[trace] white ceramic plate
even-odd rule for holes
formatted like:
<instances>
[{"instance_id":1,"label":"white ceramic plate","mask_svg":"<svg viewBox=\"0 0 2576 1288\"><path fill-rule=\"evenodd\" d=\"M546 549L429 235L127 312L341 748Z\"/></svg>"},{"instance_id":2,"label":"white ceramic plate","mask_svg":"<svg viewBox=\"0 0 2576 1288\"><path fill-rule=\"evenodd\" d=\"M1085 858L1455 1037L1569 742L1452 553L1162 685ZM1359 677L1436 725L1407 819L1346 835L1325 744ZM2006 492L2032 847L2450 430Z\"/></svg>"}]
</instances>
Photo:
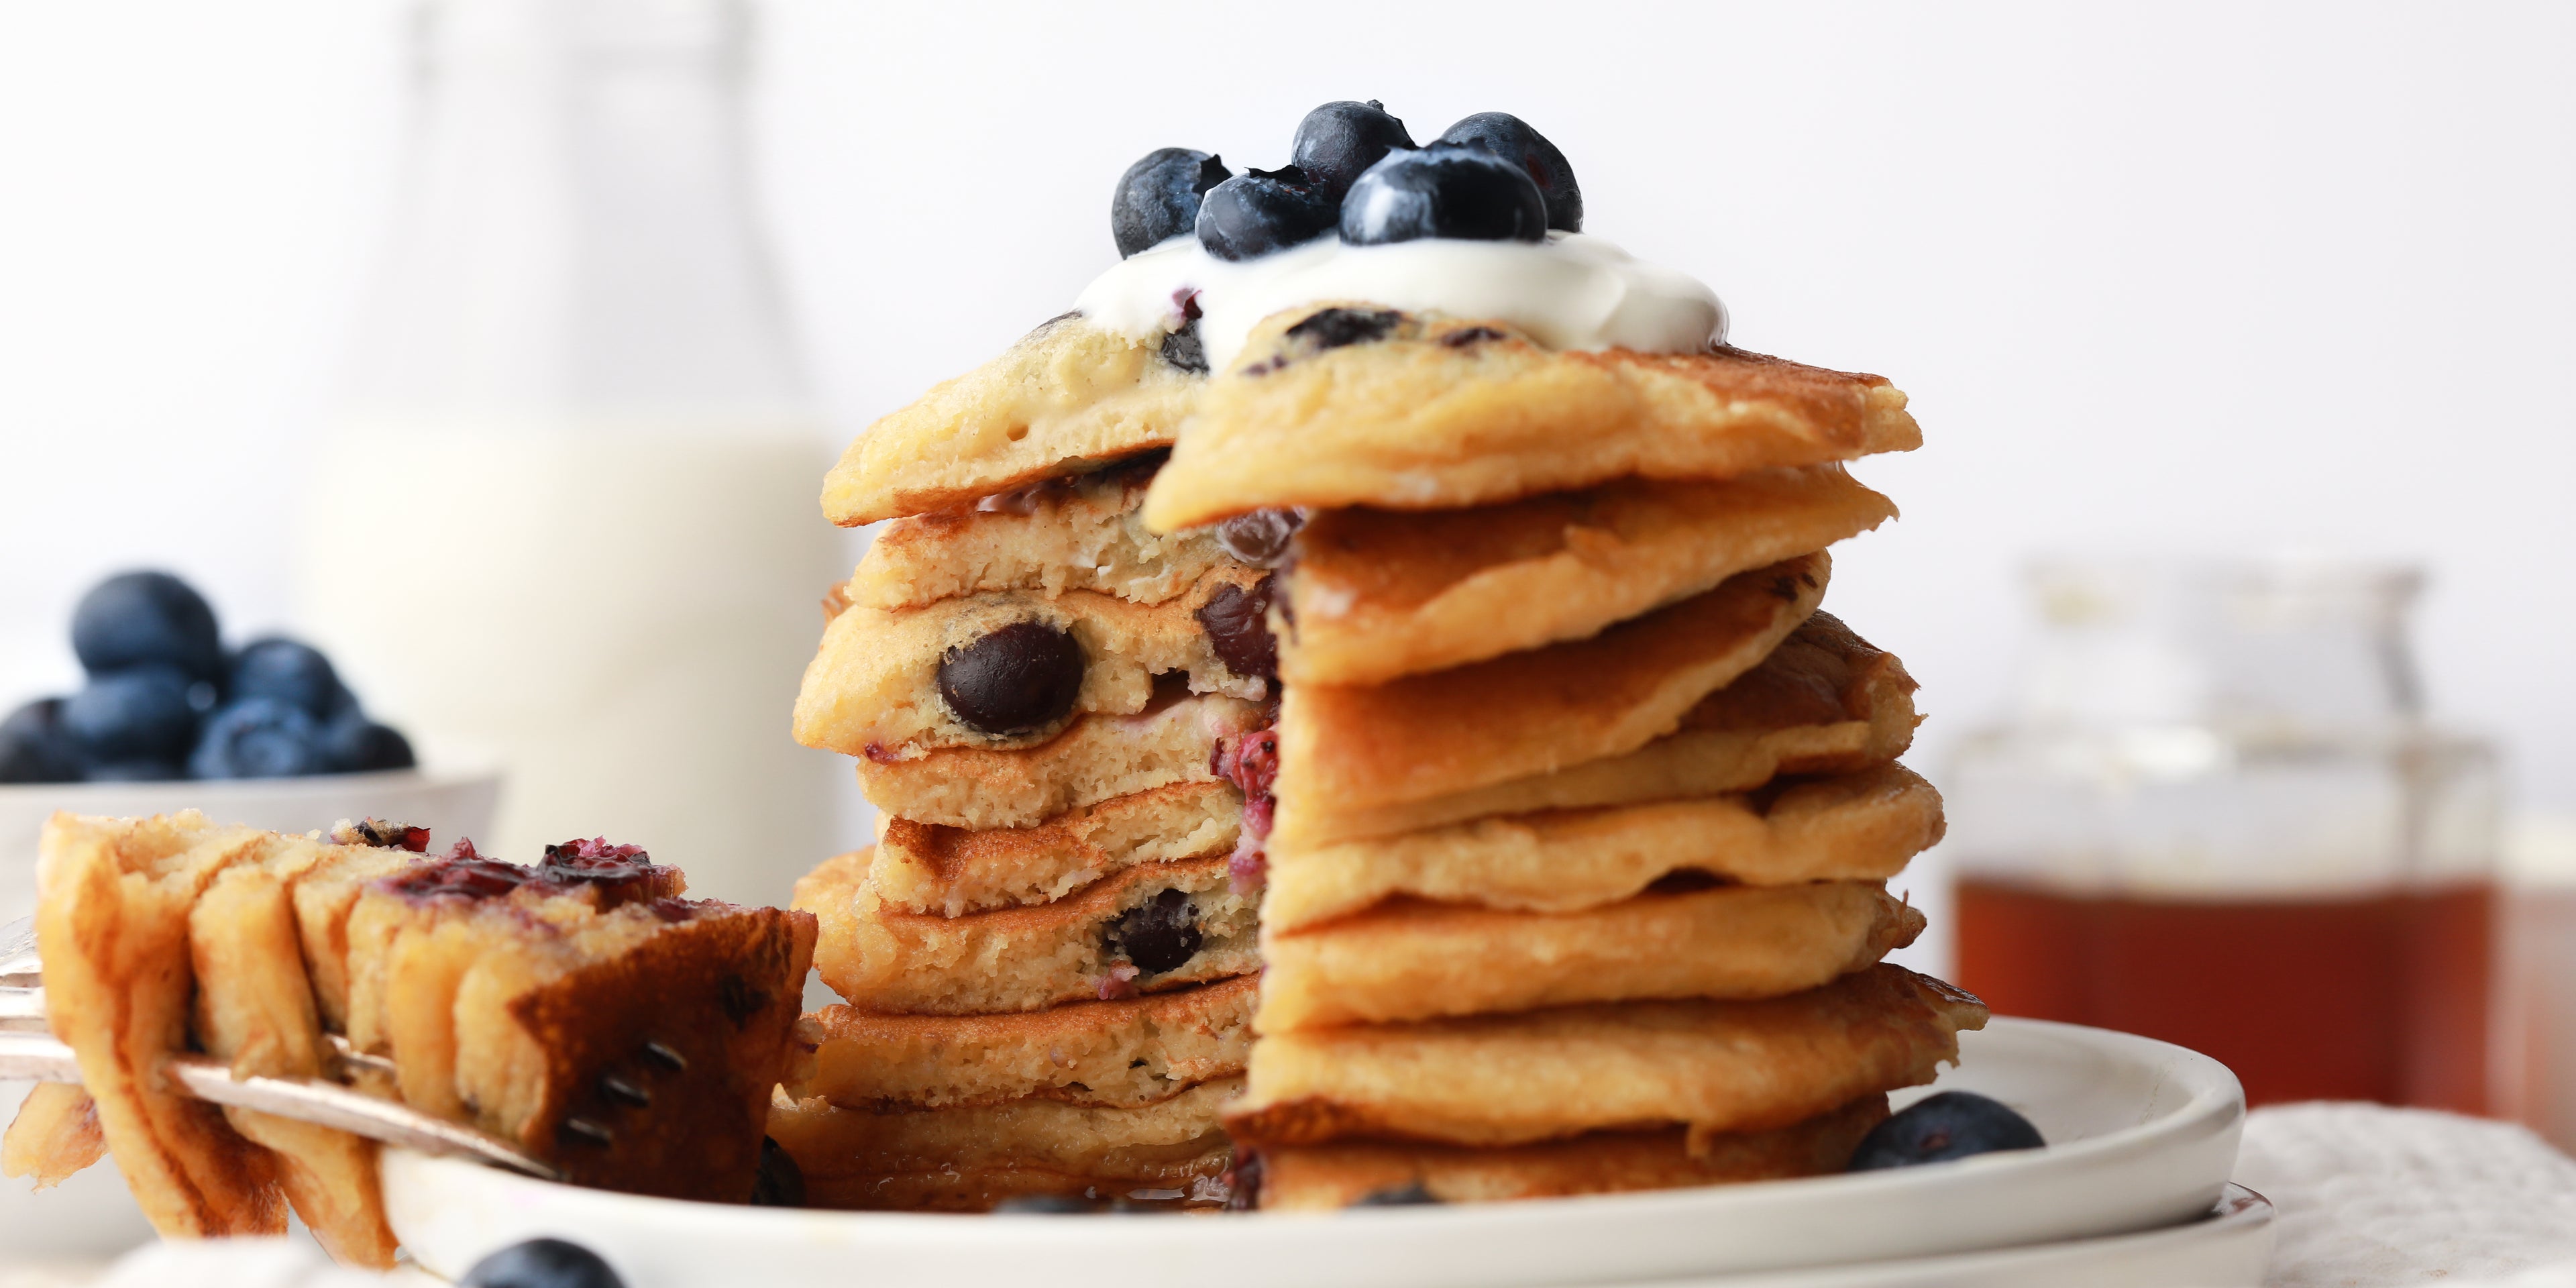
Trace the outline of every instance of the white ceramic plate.
<instances>
[{"instance_id":1,"label":"white ceramic plate","mask_svg":"<svg viewBox=\"0 0 2576 1288\"><path fill-rule=\"evenodd\" d=\"M1508 1286L1620 1283L1936 1256L2156 1230L2198 1218L2216 1206L2234 1163L2244 1112L2241 1088L2224 1065L2183 1048L2130 1035L2037 1021L1996 1019L1985 1032L1962 1035L1963 1062L1927 1090L1970 1089L2000 1098L2033 1119L2052 1147L1910 1169L1723 1187L1503 1204L1235 1216L958 1216L792 1211L650 1199L548 1184L462 1162L388 1151L383 1173L392 1227L423 1266L453 1279L490 1251L531 1237L565 1237L602 1253L634 1288L687 1288L730 1283L1027 1288L1132 1288L1141 1279L1247 1288Z\"/></svg>"}]
</instances>

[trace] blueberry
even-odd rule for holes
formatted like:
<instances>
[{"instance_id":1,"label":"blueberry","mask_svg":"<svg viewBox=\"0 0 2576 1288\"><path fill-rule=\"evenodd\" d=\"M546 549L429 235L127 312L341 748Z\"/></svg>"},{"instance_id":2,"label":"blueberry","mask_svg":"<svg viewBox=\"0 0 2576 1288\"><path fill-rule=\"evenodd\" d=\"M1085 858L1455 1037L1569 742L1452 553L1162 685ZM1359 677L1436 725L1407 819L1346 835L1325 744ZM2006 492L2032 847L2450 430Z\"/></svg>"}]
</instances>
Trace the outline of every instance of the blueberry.
<instances>
[{"instance_id":1,"label":"blueberry","mask_svg":"<svg viewBox=\"0 0 2576 1288\"><path fill-rule=\"evenodd\" d=\"M1044 1214L1089 1214L1100 1210L1096 1203L1073 1195L1063 1194L1026 1194L1003 1199L990 1210L995 1213Z\"/></svg>"},{"instance_id":2,"label":"blueberry","mask_svg":"<svg viewBox=\"0 0 2576 1288\"><path fill-rule=\"evenodd\" d=\"M1951 1160L1990 1152L2043 1148L2046 1142L2028 1119L1996 1100L1969 1092L1945 1092L1930 1096L1879 1123L1859 1144L1848 1166L1851 1171L1875 1170Z\"/></svg>"},{"instance_id":3,"label":"blueberry","mask_svg":"<svg viewBox=\"0 0 2576 1288\"><path fill-rule=\"evenodd\" d=\"M409 769L417 764L413 749L403 734L387 726L376 723L354 709L329 722L322 731L323 753L329 772L361 773Z\"/></svg>"},{"instance_id":4,"label":"blueberry","mask_svg":"<svg viewBox=\"0 0 2576 1288\"><path fill-rule=\"evenodd\" d=\"M625 1282L601 1257L585 1248L563 1240L542 1237L503 1248L476 1262L459 1282L465 1288L625 1288Z\"/></svg>"},{"instance_id":5,"label":"blueberry","mask_svg":"<svg viewBox=\"0 0 2576 1288\"><path fill-rule=\"evenodd\" d=\"M1333 230L1336 217L1336 201L1294 165L1274 171L1251 170L1222 182L1204 196L1195 225L1200 242L1213 256L1230 261L1251 259L1308 242Z\"/></svg>"},{"instance_id":6,"label":"blueberry","mask_svg":"<svg viewBox=\"0 0 2576 1288\"><path fill-rule=\"evenodd\" d=\"M1214 531L1215 543L1230 557L1248 566L1275 569L1290 562L1291 541L1306 519L1303 511L1287 508L1269 508L1245 512L1219 522Z\"/></svg>"},{"instance_id":7,"label":"blueberry","mask_svg":"<svg viewBox=\"0 0 2576 1288\"><path fill-rule=\"evenodd\" d=\"M1226 669L1239 676L1273 678L1277 675L1277 645L1265 621L1273 596L1272 578L1264 576L1248 590L1231 584L1220 586L1193 615Z\"/></svg>"},{"instance_id":8,"label":"blueberry","mask_svg":"<svg viewBox=\"0 0 2576 1288\"><path fill-rule=\"evenodd\" d=\"M1436 143L1421 150L1391 154L1362 175L1344 200L1339 220L1343 240L1360 245L1409 241L1424 238L1539 241L1545 237L1547 218L1542 193L1526 171L1485 150L1461 145Z\"/></svg>"},{"instance_id":9,"label":"blueberry","mask_svg":"<svg viewBox=\"0 0 2576 1288\"><path fill-rule=\"evenodd\" d=\"M1451 125L1437 142L1480 148L1522 166L1537 184L1544 199L1548 229L1580 232L1583 215L1582 197L1569 162L1558 148L1519 118L1500 111L1474 114Z\"/></svg>"},{"instance_id":10,"label":"blueberry","mask_svg":"<svg viewBox=\"0 0 2576 1288\"><path fill-rule=\"evenodd\" d=\"M85 776L89 782L158 782L179 780L189 777L184 762L152 758L100 762L92 765Z\"/></svg>"},{"instance_id":11,"label":"blueberry","mask_svg":"<svg viewBox=\"0 0 2576 1288\"><path fill-rule=\"evenodd\" d=\"M140 760L176 761L184 758L197 737L198 714L190 704L191 679L184 673L168 664L146 664L93 676L86 686L65 701L60 714L62 728L93 763Z\"/></svg>"},{"instance_id":12,"label":"blueberry","mask_svg":"<svg viewBox=\"0 0 2576 1288\"><path fill-rule=\"evenodd\" d=\"M806 1189L800 1167L789 1153L772 1138L764 1137L751 1201L752 1205L798 1208L806 1205Z\"/></svg>"},{"instance_id":13,"label":"blueberry","mask_svg":"<svg viewBox=\"0 0 2576 1288\"><path fill-rule=\"evenodd\" d=\"M1162 148L1148 154L1125 170L1114 193L1111 219L1113 235L1123 259L1171 238L1190 232L1196 224L1204 194L1232 175L1217 155L1180 148Z\"/></svg>"},{"instance_id":14,"label":"blueberry","mask_svg":"<svg viewBox=\"0 0 2576 1288\"><path fill-rule=\"evenodd\" d=\"M1371 1191L1346 1205L1353 1208L1366 1207L1424 1205L1435 1205L1444 1202L1431 1192L1423 1182L1417 1180L1402 1186L1387 1187Z\"/></svg>"},{"instance_id":15,"label":"blueberry","mask_svg":"<svg viewBox=\"0 0 2576 1288\"><path fill-rule=\"evenodd\" d=\"M1182 966L1195 956L1205 940L1197 921L1197 911L1186 892L1176 889L1165 889L1150 902L1123 913L1108 926L1104 937L1112 951L1122 951L1144 974L1161 974Z\"/></svg>"},{"instance_id":16,"label":"blueberry","mask_svg":"<svg viewBox=\"0 0 2576 1288\"><path fill-rule=\"evenodd\" d=\"M1303 173L1337 203L1363 173L1393 150L1411 150L1416 147L1401 120L1385 112L1379 100L1364 102L1338 101L1325 104L1308 113L1298 126L1292 145L1291 163Z\"/></svg>"},{"instance_id":17,"label":"blueberry","mask_svg":"<svg viewBox=\"0 0 2576 1288\"><path fill-rule=\"evenodd\" d=\"M1192 318L1180 328L1166 335L1160 347L1160 355L1167 364L1184 371L1204 375L1210 370L1198 319Z\"/></svg>"},{"instance_id":18,"label":"blueberry","mask_svg":"<svg viewBox=\"0 0 2576 1288\"><path fill-rule=\"evenodd\" d=\"M328 659L316 649L293 639L272 636L248 643L231 657L228 697L236 701L251 697L269 697L292 705L319 719L329 719L337 696L345 691Z\"/></svg>"},{"instance_id":19,"label":"blueberry","mask_svg":"<svg viewBox=\"0 0 2576 1288\"><path fill-rule=\"evenodd\" d=\"M85 594L74 611L72 630L74 651L83 665L92 675L154 662L174 666L194 680L219 681L223 674L223 657L214 613L202 596L175 576L155 570L114 575Z\"/></svg>"},{"instance_id":20,"label":"blueberry","mask_svg":"<svg viewBox=\"0 0 2576 1288\"><path fill-rule=\"evenodd\" d=\"M77 743L61 726L60 715L65 702L59 698L44 698L24 704L0 722L0 783L53 783L79 781L83 776L88 761Z\"/></svg>"},{"instance_id":21,"label":"blueberry","mask_svg":"<svg viewBox=\"0 0 2576 1288\"><path fill-rule=\"evenodd\" d=\"M1392 333L1404 321L1404 315L1398 311L1339 307L1329 307L1318 311L1287 328L1284 334L1289 338L1306 342L1316 351L1377 341Z\"/></svg>"},{"instance_id":22,"label":"blueberry","mask_svg":"<svg viewBox=\"0 0 2576 1288\"><path fill-rule=\"evenodd\" d=\"M191 775L203 779L291 777L329 772L330 764L325 751L324 727L301 709L272 698L254 697L236 701L218 710L206 724L188 761Z\"/></svg>"},{"instance_id":23,"label":"blueberry","mask_svg":"<svg viewBox=\"0 0 2576 1288\"><path fill-rule=\"evenodd\" d=\"M961 723L991 736L1025 733L1049 726L1070 712L1080 692L1087 661L1078 642L1065 630L1032 620L1006 625L944 655L937 670L939 691Z\"/></svg>"}]
</instances>

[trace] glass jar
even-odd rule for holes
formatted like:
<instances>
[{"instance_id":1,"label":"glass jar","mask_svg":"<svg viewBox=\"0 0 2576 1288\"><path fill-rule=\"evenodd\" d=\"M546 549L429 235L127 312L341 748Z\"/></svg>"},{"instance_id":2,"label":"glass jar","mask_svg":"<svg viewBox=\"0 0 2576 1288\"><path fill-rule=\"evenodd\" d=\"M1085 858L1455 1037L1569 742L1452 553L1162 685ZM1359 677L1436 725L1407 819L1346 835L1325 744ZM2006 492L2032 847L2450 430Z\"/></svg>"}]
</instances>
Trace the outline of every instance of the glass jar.
<instances>
[{"instance_id":1,"label":"glass jar","mask_svg":"<svg viewBox=\"0 0 2576 1288\"><path fill-rule=\"evenodd\" d=\"M2110 1027L2172 1041L2219 1057L2239 1074L2254 1104L2323 1097L2483 1111L2488 1108L2500 779L2490 747L2428 724L2405 627L2422 575L2406 567L2277 559L2237 563L2055 562L2031 571L2042 629L2004 720L1963 739L1944 779L1957 893L1958 981L2005 1013Z\"/></svg>"},{"instance_id":2,"label":"glass jar","mask_svg":"<svg viewBox=\"0 0 2576 1288\"><path fill-rule=\"evenodd\" d=\"M417 11L418 116L397 223L372 303L357 332L351 380L315 463L297 574L300 621L392 722L414 733L432 761L446 751L498 757L509 774L494 834L474 838L488 855L533 862L542 844L605 834L687 869L693 894L783 905L795 877L831 852L844 763L791 741L791 703L822 624L818 599L849 572L850 543L820 516L817 495L832 453L801 376L755 214L743 117L747 13L739 0L432 0Z\"/></svg>"}]
</instances>

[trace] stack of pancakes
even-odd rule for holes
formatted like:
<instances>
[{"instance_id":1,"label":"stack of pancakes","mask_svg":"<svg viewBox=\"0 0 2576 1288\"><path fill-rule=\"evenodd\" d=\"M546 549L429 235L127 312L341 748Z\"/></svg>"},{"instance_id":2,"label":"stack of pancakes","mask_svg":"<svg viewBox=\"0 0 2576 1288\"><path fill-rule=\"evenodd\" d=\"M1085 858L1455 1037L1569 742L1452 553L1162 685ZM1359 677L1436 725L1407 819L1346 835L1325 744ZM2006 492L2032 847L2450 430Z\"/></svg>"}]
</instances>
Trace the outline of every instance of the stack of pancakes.
<instances>
[{"instance_id":1,"label":"stack of pancakes","mask_svg":"<svg viewBox=\"0 0 2576 1288\"><path fill-rule=\"evenodd\" d=\"M1972 997L1880 961L1923 924L1884 884L1941 834L1940 800L1896 760L1913 734L1912 682L1898 662L1819 609L1831 567L1824 548L1894 516L1892 504L1850 478L1840 462L1920 443L1903 395L1879 377L1830 372L1727 348L1687 355L1550 351L1510 324L1329 304L1275 315L1207 387L1144 509L1151 530L1176 533L1271 513L1303 516L1273 614L1283 689L1262 924L1263 977L1246 1093L1224 1116L1246 1158L1238 1184L1265 1208L1509 1198L1695 1184L1840 1170L1895 1088L1927 1081L1985 1011Z\"/></svg>"},{"instance_id":2,"label":"stack of pancakes","mask_svg":"<svg viewBox=\"0 0 2576 1288\"><path fill-rule=\"evenodd\" d=\"M825 510L844 526L886 521L852 580L825 603L830 621L797 703L797 738L851 755L881 821L875 847L831 860L798 884L795 905L820 917L819 974L847 1002L806 1017L801 1033L811 1055L788 1079L770 1130L798 1160L815 1206L978 1210L1025 1193L1210 1202L1231 1159L1217 1109L1242 1089L1258 960L1257 890L1231 872L1274 698L1266 567L1284 543L1243 527L1157 536L1140 523L1147 485L1207 382L1193 352L1130 341L1068 314L1041 327L1004 355L872 426L829 477Z\"/></svg>"}]
</instances>

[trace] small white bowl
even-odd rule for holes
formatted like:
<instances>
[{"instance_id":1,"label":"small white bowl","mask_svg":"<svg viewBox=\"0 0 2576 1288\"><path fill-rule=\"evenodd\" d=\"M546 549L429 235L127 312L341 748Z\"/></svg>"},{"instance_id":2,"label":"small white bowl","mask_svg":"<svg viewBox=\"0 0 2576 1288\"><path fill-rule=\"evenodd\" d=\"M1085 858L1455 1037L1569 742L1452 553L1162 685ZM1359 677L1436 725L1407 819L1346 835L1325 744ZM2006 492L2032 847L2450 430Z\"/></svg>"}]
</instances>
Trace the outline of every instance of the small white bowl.
<instances>
[{"instance_id":1,"label":"small white bowl","mask_svg":"<svg viewBox=\"0 0 2576 1288\"><path fill-rule=\"evenodd\" d=\"M278 779L0 785L0 924L34 913L36 852L42 825L56 811L115 816L148 816L196 807L218 823L240 823L281 832L300 833L370 816L430 827L440 847L460 836L488 836L502 783L501 774L487 770L415 770ZM32 1194L23 1181L0 1182L0 1260L109 1256L148 1240L152 1235L111 1161L103 1160L55 1190ZM29 1087L0 1083L0 1123L12 1117Z\"/></svg>"}]
</instances>

